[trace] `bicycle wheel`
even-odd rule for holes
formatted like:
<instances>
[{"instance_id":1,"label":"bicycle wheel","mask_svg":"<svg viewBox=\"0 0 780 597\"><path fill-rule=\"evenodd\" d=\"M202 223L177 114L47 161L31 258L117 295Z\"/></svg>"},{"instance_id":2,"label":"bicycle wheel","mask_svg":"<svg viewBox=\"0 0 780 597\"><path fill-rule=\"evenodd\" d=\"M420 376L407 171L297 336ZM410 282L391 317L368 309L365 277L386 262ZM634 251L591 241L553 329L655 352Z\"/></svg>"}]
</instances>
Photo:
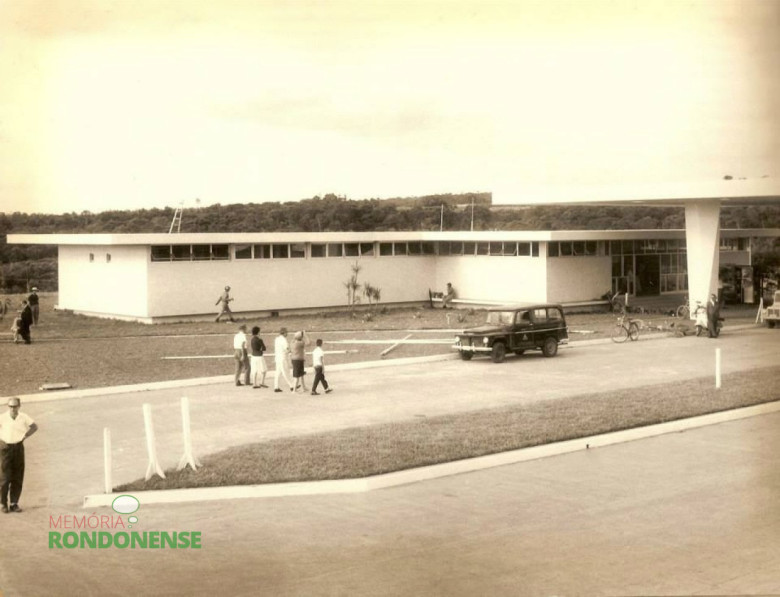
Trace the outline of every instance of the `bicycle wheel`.
<instances>
[{"instance_id":1,"label":"bicycle wheel","mask_svg":"<svg viewBox=\"0 0 780 597\"><path fill-rule=\"evenodd\" d=\"M613 330L611 337L612 341L618 343L622 343L626 341L629 337L628 330L624 325L620 324L616 324Z\"/></svg>"},{"instance_id":2,"label":"bicycle wheel","mask_svg":"<svg viewBox=\"0 0 780 597\"><path fill-rule=\"evenodd\" d=\"M690 310L688 305L687 304L683 304L678 307L676 311L676 316L679 318L689 318L690 314Z\"/></svg>"},{"instance_id":3,"label":"bicycle wheel","mask_svg":"<svg viewBox=\"0 0 780 597\"><path fill-rule=\"evenodd\" d=\"M628 335L631 341L636 341L639 337L639 327L637 323L633 322L629 324Z\"/></svg>"}]
</instances>

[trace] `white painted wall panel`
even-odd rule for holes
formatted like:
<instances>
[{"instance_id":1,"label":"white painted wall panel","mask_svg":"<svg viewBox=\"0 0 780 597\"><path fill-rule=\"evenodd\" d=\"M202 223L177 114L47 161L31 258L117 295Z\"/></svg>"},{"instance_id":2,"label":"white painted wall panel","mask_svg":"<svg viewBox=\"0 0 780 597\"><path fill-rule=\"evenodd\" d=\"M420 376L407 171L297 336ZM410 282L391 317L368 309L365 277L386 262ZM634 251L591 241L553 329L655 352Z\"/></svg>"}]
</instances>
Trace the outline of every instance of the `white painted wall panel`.
<instances>
[{"instance_id":1,"label":"white painted wall panel","mask_svg":"<svg viewBox=\"0 0 780 597\"><path fill-rule=\"evenodd\" d=\"M147 317L147 284L148 246L67 246L61 245L59 249L58 266L58 277L59 291L58 304L60 308L98 315L111 316ZM90 254L94 255L94 260L90 262ZM111 255L108 262L106 255Z\"/></svg>"},{"instance_id":2,"label":"white painted wall panel","mask_svg":"<svg viewBox=\"0 0 780 597\"><path fill-rule=\"evenodd\" d=\"M611 288L611 257L556 257L547 259L547 301L559 303L585 301L599 298Z\"/></svg>"},{"instance_id":3,"label":"white painted wall panel","mask_svg":"<svg viewBox=\"0 0 780 597\"><path fill-rule=\"evenodd\" d=\"M153 262L149 264L150 316L186 315L216 312L215 302L226 284L231 286L231 296L235 298L230 307L235 311L258 311L343 306L347 305L347 291L344 284L352 274L351 266L357 261L362 268L358 276L358 283L363 284L367 282L381 290L381 303L419 301L427 299L427 289L435 284L435 257L370 257L357 258L260 259L246 260L178 262Z\"/></svg>"},{"instance_id":4,"label":"white painted wall panel","mask_svg":"<svg viewBox=\"0 0 780 597\"><path fill-rule=\"evenodd\" d=\"M451 282L456 290L456 297L469 299L504 302L508 303L546 301L545 259L541 257L495 256L443 256L437 258L435 291L443 291L447 282Z\"/></svg>"}]
</instances>

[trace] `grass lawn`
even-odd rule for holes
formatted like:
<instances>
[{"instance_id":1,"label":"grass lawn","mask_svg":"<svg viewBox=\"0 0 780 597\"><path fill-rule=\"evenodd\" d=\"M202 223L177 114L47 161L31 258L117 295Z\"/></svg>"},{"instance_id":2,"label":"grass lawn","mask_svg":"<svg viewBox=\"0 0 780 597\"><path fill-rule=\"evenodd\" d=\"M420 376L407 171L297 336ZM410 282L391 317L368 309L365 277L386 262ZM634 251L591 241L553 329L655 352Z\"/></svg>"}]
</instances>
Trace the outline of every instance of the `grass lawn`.
<instances>
[{"instance_id":1,"label":"grass lawn","mask_svg":"<svg viewBox=\"0 0 780 597\"><path fill-rule=\"evenodd\" d=\"M780 395L776 382L780 366L725 375L722 390L714 389L711 377L600 394L587 394L569 398L399 423L385 424L269 441L231 448L202 458L203 466L196 474L188 468L183 471L166 470L166 479L154 478L147 482L142 479L117 487L116 491L130 491L355 478L463 459L653 424L777 400Z\"/></svg>"}]
</instances>

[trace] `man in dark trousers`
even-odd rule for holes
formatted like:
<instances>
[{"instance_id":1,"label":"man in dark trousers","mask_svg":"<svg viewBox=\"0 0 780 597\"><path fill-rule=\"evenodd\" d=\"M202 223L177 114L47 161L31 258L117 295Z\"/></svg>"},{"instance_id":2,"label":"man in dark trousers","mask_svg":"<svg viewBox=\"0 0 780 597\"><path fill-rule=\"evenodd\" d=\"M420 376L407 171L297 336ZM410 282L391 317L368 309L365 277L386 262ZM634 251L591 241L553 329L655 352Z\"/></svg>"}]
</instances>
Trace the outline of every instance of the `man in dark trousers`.
<instances>
[{"instance_id":1,"label":"man in dark trousers","mask_svg":"<svg viewBox=\"0 0 780 597\"><path fill-rule=\"evenodd\" d=\"M708 322L708 334L709 338L717 338L719 333L718 328L718 322L720 315L720 303L716 294L712 294L706 308Z\"/></svg>"},{"instance_id":2,"label":"man in dark trousers","mask_svg":"<svg viewBox=\"0 0 780 597\"><path fill-rule=\"evenodd\" d=\"M33 323L33 314L30 306L27 300L22 300L21 324L19 332L23 339L25 344L30 344L31 342L30 328Z\"/></svg>"},{"instance_id":3,"label":"man in dark trousers","mask_svg":"<svg viewBox=\"0 0 780 597\"><path fill-rule=\"evenodd\" d=\"M13 397L8 400L8 411L0 415L0 480L2 484L0 488L0 499L3 513L18 513L22 511L18 504L22 490L25 466L24 447L23 442L38 430L36 423L27 414L20 412L20 398Z\"/></svg>"},{"instance_id":4,"label":"man in dark trousers","mask_svg":"<svg viewBox=\"0 0 780 597\"><path fill-rule=\"evenodd\" d=\"M31 288L31 292L28 297L28 303L31 309L33 321L33 325L37 325L39 317L39 297L37 293L38 288L34 286Z\"/></svg>"}]
</instances>

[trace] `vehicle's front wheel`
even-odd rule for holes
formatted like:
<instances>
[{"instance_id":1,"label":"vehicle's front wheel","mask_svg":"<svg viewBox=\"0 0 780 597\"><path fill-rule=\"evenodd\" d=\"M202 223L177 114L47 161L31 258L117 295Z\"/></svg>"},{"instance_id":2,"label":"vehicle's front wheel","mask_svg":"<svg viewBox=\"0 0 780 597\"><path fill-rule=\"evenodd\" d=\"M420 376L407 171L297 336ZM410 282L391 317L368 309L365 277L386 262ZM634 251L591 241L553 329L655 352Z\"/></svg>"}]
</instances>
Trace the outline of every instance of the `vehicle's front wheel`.
<instances>
[{"instance_id":1,"label":"vehicle's front wheel","mask_svg":"<svg viewBox=\"0 0 780 597\"><path fill-rule=\"evenodd\" d=\"M546 357L552 357L556 356L558 349L558 344L557 339L549 335L544 341L542 348L543 355Z\"/></svg>"},{"instance_id":2,"label":"vehicle's front wheel","mask_svg":"<svg viewBox=\"0 0 780 597\"><path fill-rule=\"evenodd\" d=\"M467 361L471 360L473 356L473 352L469 351L460 351L460 356L462 360Z\"/></svg>"},{"instance_id":3,"label":"vehicle's front wheel","mask_svg":"<svg viewBox=\"0 0 780 597\"><path fill-rule=\"evenodd\" d=\"M502 342L497 342L493 345L491 357L494 363L501 363L505 360L506 352L505 344Z\"/></svg>"}]
</instances>

